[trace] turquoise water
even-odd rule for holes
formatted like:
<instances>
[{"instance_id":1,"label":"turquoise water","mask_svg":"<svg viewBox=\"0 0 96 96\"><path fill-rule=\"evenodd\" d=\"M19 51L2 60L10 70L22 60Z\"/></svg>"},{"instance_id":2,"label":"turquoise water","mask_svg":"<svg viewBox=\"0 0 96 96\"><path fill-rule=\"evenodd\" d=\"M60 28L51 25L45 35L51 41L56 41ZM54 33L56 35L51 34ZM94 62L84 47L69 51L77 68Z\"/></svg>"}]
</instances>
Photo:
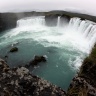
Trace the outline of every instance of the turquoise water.
<instances>
[{"instance_id":1,"label":"turquoise water","mask_svg":"<svg viewBox=\"0 0 96 96\"><path fill-rule=\"evenodd\" d=\"M88 40L82 36L82 34L77 31L73 30L67 30L63 28L57 26L55 27L48 27L44 25L44 18L42 17L34 18L28 19L28 18L23 20L23 19L18 21L17 24L18 25L17 28L10 30L5 31L7 32L0 33L0 57L4 58L5 55L9 56L8 57L6 60L8 63L10 67L16 67L20 65L24 66L24 65L28 63L33 59L35 55L46 55L47 57L47 62L38 64L38 66L34 68L29 67L30 72L43 78L54 84L55 84L64 89L67 90L68 87L72 79L78 70L82 63L82 62L87 55L88 55L87 51L88 52L87 46L88 44ZM19 48L18 52L13 53L9 53L9 51L12 47L13 45Z\"/></svg>"}]
</instances>

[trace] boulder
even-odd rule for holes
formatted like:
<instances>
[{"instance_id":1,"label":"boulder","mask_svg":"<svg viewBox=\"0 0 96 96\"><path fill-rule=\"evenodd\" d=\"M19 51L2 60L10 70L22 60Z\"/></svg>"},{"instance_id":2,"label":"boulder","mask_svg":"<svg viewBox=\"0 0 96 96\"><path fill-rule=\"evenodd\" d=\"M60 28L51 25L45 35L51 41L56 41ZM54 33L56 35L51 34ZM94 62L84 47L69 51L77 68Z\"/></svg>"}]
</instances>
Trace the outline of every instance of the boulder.
<instances>
[{"instance_id":1,"label":"boulder","mask_svg":"<svg viewBox=\"0 0 96 96\"><path fill-rule=\"evenodd\" d=\"M10 52L17 52L18 50L18 48L16 47L14 47L10 49Z\"/></svg>"},{"instance_id":2,"label":"boulder","mask_svg":"<svg viewBox=\"0 0 96 96\"><path fill-rule=\"evenodd\" d=\"M29 66L34 66L41 62L46 62L46 57L44 56L35 56L33 60L29 62Z\"/></svg>"}]
</instances>

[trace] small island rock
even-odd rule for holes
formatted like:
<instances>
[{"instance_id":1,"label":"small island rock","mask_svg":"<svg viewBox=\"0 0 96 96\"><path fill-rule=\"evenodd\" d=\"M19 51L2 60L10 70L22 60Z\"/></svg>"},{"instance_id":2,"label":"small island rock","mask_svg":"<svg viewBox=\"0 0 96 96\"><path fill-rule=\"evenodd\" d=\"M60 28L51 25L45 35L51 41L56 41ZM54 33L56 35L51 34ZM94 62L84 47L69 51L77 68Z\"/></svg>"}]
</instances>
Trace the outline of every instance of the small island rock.
<instances>
[{"instance_id":1,"label":"small island rock","mask_svg":"<svg viewBox=\"0 0 96 96\"><path fill-rule=\"evenodd\" d=\"M10 49L10 52L17 52L18 50L18 48L16 47L14 47Z\"/></svg>"}]
</instances>

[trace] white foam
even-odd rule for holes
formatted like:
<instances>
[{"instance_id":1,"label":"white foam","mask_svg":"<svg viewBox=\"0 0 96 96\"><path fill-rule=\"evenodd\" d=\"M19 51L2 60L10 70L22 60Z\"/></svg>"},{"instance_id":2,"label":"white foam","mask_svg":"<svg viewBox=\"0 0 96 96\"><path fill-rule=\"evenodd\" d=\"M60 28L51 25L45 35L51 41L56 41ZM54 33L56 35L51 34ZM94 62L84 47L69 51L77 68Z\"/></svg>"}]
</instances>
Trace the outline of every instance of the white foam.
<instances>
[{"instance_id":1,"label":"white foam","mask_svg":"<svg viewBox=\"0 0 96 96\"><path fill-rule=\"evenodd\" d=\"M66 27L60 27L60 16L58 20L59 20L57 26L55 27L49 27L45 26L45 21L44 16L39 16L41 17L35 17L25 18L17 21L17 28L14 29L10 32L5 35L3 35L7 38L14 38L14 36L18 38L18 36L22 36L19 38L28 38L32 39L45 46L45 47L54 46L62 49L66 48L66 50L71 50L75 51L73 50L79 51L85 54L89 54L96 41L96 26L94 22L94 24L88 21L88 22L83 20L83 21L78 18L71 18L71 19L68 26ZM82 60L81 56L77 57L76 56L76 60L71 62L71 60L69 60L71 66L74 63L75 68L78 68L81 64ZM22 35L23 32L23 37Z\"/></svg>"}]
</instances>

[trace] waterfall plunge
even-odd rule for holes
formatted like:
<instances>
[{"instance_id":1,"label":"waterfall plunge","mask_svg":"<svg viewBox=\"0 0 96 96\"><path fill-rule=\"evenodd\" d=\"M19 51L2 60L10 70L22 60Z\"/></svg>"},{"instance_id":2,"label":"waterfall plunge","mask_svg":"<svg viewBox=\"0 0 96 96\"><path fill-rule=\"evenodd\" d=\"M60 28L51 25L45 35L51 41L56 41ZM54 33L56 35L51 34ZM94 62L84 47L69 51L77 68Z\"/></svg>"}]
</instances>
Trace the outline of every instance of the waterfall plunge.
<instances>
[{"instance_id":1,"label":"waterfall plunge","mask_svg":"<svg viewBox=\"0 0 96 96\"><path fill-rule=\"evenodd\" d=\"M63 47L72 45L74 47L72 48L79 49L81 51L89 54L96 41L96 23L86 20L82 20L79 18L71 18L69 22L70 23L66 25L65 22L63 26L61 26L62 22L61 24L60 17L58 17L58 20L57 27L47 27L45 24L45 17L43 16L37 16L39 17L35 17L25 18L17 21L17 28L12 30L15 32L12 32L8 33L6 37L10 37L15 36L22 33L30 33L29 35L27 34L25 38L31 38L37 41L47 47L48 46L50 46ZM34 34L33 32L37 33L37 35L32 36L30 36ZM47 41L45 42L42 41Z\"/></svg>"},{"instance_id":2,"label":"waterfall plunge","mask_svg":"<svg viewBox=\"0 0 96 96\"><path fill-rule=\"evenodd\" d=\"M87 40L86 44L87 42L87 47L89 52L89 54L96 41L96 24L93 22L91 22L87 20L80 20L80 18L71 18L70 22L69 23L69 29L71 26L72 30L73 30L81 34L81 37L78 38L82 38L82 36L85 40L86 42ZM84 41L83 40L82 45L84 45ZM78 41L78 43L79 43L79 42ZM86 45L85 44L85 46L86 46Z\"/></svg>"},{"instance_id":3,"label":"waterfall plunge","mask_svg":"<svg viewBox=\"0 0 96 96\"><path fill-rule=\"evenodd\" d=\"M58 22L56 27L49 27L45 25L45 17L43 16L37 16L39 17L35 17L25 18L17 21L17 28L13 29L12 31L7 33L7 34L3 36L6 37L7 41L5 40L6 41L1 43L3 44L4 43L13 42L12 41L13 38L14 42L19 40L20 39L31 39L37 42L45 47L56 47L62 50L75 51L79 52L83 54L87 54L87 55L91 52L92 48L94 45L96 41L96 24L93 22L86 20L82 20L79 18L71 18L69 22L69 24L64 22L63 26L61 26L62 22L60 21L60 17L58 17ZM82 56L78 59L78 55L75 63L78 61L79 63L75 66L77 66L77 70L80 65L81 65L80 61L81 62L83 61ZM63 54L62 52L61 56ZM10 40L9 38L10 36Z\"/></svg>"},{"instance_id":4,"label":"waterfall plunge","mask_svg":"<svg viewBox=\"0 0 96 96\"><path fill-rule=\"evenodd\" d=\"M33 70L32 73L39 76L44 78L44 79L48 80L54 84L55 84L65 89L67 89L70 83L70 82L75 74L75 73L79 68L81 66L82 62L86 56L90 53L92 48L94 45L96 41L95 39L96 37L96 24L87 20L82 20L79 18L71 18L70 21L61 25L62 23L59 16L57 26L53 27L49 27L45 25L45 18L41 16L37 16L39 17L35 17L25 18L17 21L17 27L14 29L8 31L10 32L4 33L5 34L0 37L0 40L3 42L0 42L0 48L4 49L0 52L0 55L4 55L5 49L7 49L9 45L13 44L15 42L19 42L17 46L19 47L19 50L15 55L9 54L8 64L13 67L18 65L19 64L25 63L30 61L30 58L34 57L34 55L47 55L47 62L46 64L42 64ZM13 63L14 61L14 65Z\"/></svg>"}]
</instances>

